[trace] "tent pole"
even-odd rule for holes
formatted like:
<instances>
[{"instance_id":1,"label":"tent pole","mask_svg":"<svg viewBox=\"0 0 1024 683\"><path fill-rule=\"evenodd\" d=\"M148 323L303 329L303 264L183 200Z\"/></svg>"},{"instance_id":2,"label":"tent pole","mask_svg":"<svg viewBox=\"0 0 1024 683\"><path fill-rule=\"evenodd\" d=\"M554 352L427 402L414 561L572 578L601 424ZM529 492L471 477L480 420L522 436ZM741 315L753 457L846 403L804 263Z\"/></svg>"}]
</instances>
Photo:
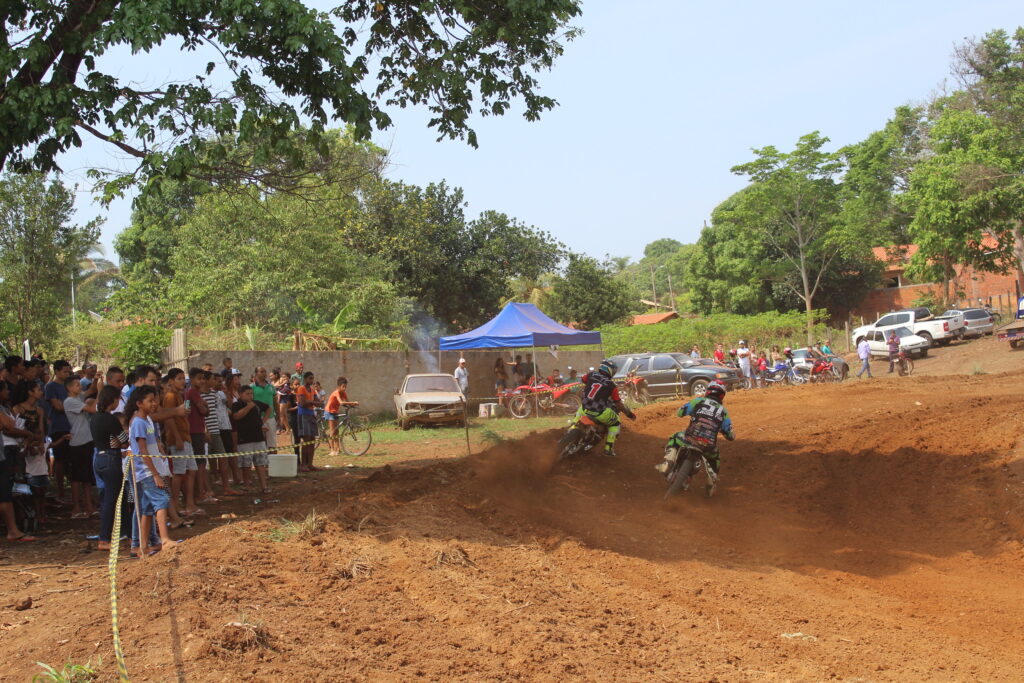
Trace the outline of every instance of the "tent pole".
<instances>
[{"instance_id":1,"label":"tent pole","mask_svg":"<svg viewBox=\"0 0 1024 683\"><path fill-rule=\"evenodd\" d=\"M441 350L439 345L438 354L438 373L442 372L441 363Z\"/></svg>"}]
</instances>

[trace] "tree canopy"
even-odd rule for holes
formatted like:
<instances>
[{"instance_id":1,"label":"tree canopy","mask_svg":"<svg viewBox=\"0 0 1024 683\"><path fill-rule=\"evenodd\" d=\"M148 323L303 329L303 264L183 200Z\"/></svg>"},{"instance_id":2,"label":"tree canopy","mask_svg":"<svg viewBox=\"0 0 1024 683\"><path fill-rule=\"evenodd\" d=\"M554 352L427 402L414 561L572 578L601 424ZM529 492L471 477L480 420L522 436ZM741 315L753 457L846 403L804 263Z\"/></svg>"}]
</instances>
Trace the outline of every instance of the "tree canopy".
<instances>
[{"instance_id":1,"label":"tree canopy","mask_svg":"<svg viewBox=\"0 0 1024 683\"><path fill-rule=\"evenodd\" d=\"M57 171L60 153L81 145L83 134L100 139L136 161L135 169L108 177L107 196L141 181L201 179L215 181L244 178L279 189L311 166L318 171L331 167L325 131L337 122L349 124L358 140L391 124L387 108L425 105L433 115L429 123L441 137L462 138L476 146L471 115L503 115L519 100L526 118L533 121L557 102L542 94L535 74L550 67L576 32L568 23L582 11L577 0L467 3L456 0L346 0L330 13L316 11L300 0L176 1L166 0L21 0L0 5L3 30L0 53L0 169ZM107 56L118 49L135 54L156 51L162 47L210 56L203 69L168 83L134 83L118 76ZM254 162L250 165L237 163L239 149Z\"/></svg>"}]
</instances>

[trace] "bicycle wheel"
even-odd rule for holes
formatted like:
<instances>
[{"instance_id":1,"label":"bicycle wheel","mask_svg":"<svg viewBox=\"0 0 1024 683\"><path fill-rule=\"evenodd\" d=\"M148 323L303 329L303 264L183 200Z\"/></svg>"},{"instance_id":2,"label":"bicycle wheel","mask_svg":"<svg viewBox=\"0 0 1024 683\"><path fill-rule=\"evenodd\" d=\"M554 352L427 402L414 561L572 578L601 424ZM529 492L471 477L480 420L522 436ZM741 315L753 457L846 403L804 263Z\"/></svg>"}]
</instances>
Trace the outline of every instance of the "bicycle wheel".
<instances>
[{"instance_id":1,"label":"bicycle wheel","mask_svg":"<svg viewBox=\"0 0 1024 683\"><path fill-rule=\"evenodd\" d=\"M372 433L366 421L362 420L353 420L346 423L339 434L341 447L346 454L352 456L359 456L363 455L368 451L372 444Z\"/></svg>"}]
</instances>

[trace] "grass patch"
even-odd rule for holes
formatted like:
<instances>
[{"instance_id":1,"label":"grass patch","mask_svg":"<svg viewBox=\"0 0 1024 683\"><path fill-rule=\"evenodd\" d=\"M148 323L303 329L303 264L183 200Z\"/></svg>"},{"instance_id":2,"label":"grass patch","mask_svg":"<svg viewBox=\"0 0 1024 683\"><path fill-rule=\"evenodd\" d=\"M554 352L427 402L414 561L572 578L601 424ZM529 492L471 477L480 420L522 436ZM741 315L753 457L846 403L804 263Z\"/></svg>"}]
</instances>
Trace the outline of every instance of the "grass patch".
<instances>
[{"instance_id":1,"label":"grass patch","mask_svg":"<svg viewBox=\"0 0 1024 683\"><path fill-rule=\"evenodd\" d=\"M98 676L91 659L84 664L77 664L67 661L59 671L50 665L40 662L35 663L44 670L32 677L33 683L89 683L96 680ZM95 666L99 667L102 663L102 658L98 658Z\"/></svg>"},{"instance_id":2,"label":"grass patch","mask_svg":"<svg viewBox=\"0 0 1024 683\"><path fill-rule=\"evenodd\" d=\"M327 517L318 513L314 510L302 520L298 522L281 518L281 524L271 529L268 535L272 541L281 542L293 537L303 540L308 540L318 535L324 531L327 521Z\"/></svg>"},{"instance_id":3,"label":"grass patch","mask_svg":"<svg viewBox=\"0 0 1024 683\"><path fill-rule=\"evenodd\" d=\"M982 365L977 363L973 365L972 371L971 375L980 375L987 374Z\"/></svg>"}]
</instances>

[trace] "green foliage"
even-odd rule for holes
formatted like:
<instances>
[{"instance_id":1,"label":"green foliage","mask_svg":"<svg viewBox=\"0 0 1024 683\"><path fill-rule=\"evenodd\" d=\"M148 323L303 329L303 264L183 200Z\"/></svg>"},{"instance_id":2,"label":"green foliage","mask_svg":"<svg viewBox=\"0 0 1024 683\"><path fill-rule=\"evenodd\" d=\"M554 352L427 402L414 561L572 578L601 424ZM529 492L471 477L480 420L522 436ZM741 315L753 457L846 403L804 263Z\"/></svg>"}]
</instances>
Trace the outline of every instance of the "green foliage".
<instances>
[{"instance_id":1,"label":"green foliage","mask_svg":"<svg viewBox=\"0 0 1024 683\"><path fill-rule=\"evenodd\" d=\"M71 360L77 357L82 361L92 361L102 365L109 364L115 344L114 338L118 328L108 322L97 322L86 316L81 316L74 326L68 316L59 320L59 326L54 334L38 345L46 358Z\"/></svg>"},{"instance_id":2,"label":"green foliage","mask_svg":"<svg viewBox=\"0 0 1024 683\"><path fill-rule=\"evenodd\" d=\"M563 276L554 283L551 305L552 312L559 320L576 323L581 329L590 329L622 319L629 311L629 299L626 285L613 277L611 272L592 258L571 253Z\"/></svg>"},{"instance_id":3,"label":"green foliage","mask_svg":"<svg viewBox=\"0 0 1024 683\"><path fill-rule=\"evenodd\" d=\"M20 346L21 340L29 339L35 344L41 343L53 334L62 315L70 311L72 278L98 238L101 221L97 219L80 226L72 223L74 194L57 179L48 183L44 176L36 174L20 175L8 174L0 178L0 299L5 303L0 309L0 328L14 335L5 337L8 347Z\"/></svg>"},{"instance_id":4,"label":"green foliage","mask_svg":"<svg viewBox=\"0 0 1024 683\"><path fill-rule=\"evenodd\" d=\"M600 328L604 350L607 355L649 352L688 352L696 344L704 357L711 357L716 343L723 343L726 349L734 348L740 338L757 348L766 348L773 344L796 347L803 346L802 338L806 332L806 318L804 312L791 311L786 313L770 312L754 315L716 314L702 318L682 318L652 325L607 325ZM842 340L845 336L842 331L829 329L823 321L827 319L827 311L815 310L812 330L816 339Z\"/></svg>"},{"instance_id":5,"label":"green foliage","mask_svg":"<svg viewBox=\"0 0 1024 683\"><path fill-rule=\"evenodd\" d=\"M170 330L149 324L135 324L118 330L113 336L114 360L120 365L127 368L140 364L160 365L161 360L161 354L170 343L172 334Z\"/></svg>"},{"instance_id":6,"label":"green foliage","mask_svg":"<svg viewBox=\"0 0 1024 683\"><path fill-rule=\"evenodd\" d=\"M696 250L696 244L683 244L674 239L662 238L649 244L645 247L643 259L635 263L629 263L629 259L609 258L605 266L629 287L631 311L638 313L650 309L641 300L651 301L656 295L657 303L670 308L674 305L679 308L679 299L688 293L685 277L688 264Z\"/></svg>"},{"instance_id":7,"label":"green foliage","mask_svg":"<svg viewBox=\"0 0 1024 683\"><path fill-rule=\"evenodd\" d=\"M35 663L43 669L42 673L35 674L32 679L33 683L90 683L96 680L99 674L94 668L91 658L84 664L77 664L67 661L60 670L41 662ZM102 658L97 657L96 667L102 666Z\"/></svg>"},{"instance_id":8,"label":"green foliage","mask_svg":"<svg viewBox=\"0 0 1024 683\"><path fill-rule=\"evenodd\" d=\"M5 39L0 46L0 168L55 170L59 154L82 143L82 133L97 137L137 160L137 168L104 176L108 198L137 183L200 177L221 183L252 182L265 188L291 186L311 164L321 168L329 150L323 131L331 121L347 122L360 140L391 124L385 108L425 104L434 116L429 123L443 137L477 139L469 124L471 114L502 115L514 100L523 102L525 118L535 120L556 101L539 93L535 72L550 68L563 49L560 40L571 39L577 32L566 24L582 11L577 0L540 0L526 3L481 5L450 0L403 0L343 3L330 14L316 10L299 0L161 3L136 0L62 3L31 0L6 5L3 14ZM198 74L178 73L172 83L133 83L101 70L99 57L121 46L134 54L163 46L199 51L211 60ZM259 173L250 173L231 146L221 142L225 136L236 136L244 154L260 166L272 159L279 161Z\"/></svg>"}]
</instances>

